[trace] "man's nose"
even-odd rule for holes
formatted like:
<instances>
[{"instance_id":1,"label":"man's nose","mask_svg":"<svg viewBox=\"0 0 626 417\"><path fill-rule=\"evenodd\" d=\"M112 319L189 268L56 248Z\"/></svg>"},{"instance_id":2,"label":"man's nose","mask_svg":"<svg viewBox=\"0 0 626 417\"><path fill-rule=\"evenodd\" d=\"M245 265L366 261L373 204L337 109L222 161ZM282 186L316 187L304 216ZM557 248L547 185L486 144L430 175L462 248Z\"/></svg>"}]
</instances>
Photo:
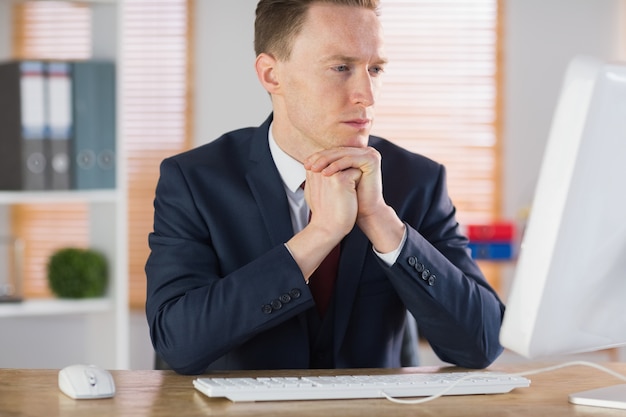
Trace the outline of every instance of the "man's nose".
<instances>
[{"instance_id":1,"label":"man's nose","mask_svg":"<svg viewBox=\"0 0 626 417\"><path fill-rule=\"evenodd\" d=\"M378 87L378 82L374 79L372 77L368 70L359 72L358 76L353 79L354 83L352 91L352 99L354 103L362 105L366 107L372 106L375 102L376 98L376 94Z\"/></svg>"}]
</instances>

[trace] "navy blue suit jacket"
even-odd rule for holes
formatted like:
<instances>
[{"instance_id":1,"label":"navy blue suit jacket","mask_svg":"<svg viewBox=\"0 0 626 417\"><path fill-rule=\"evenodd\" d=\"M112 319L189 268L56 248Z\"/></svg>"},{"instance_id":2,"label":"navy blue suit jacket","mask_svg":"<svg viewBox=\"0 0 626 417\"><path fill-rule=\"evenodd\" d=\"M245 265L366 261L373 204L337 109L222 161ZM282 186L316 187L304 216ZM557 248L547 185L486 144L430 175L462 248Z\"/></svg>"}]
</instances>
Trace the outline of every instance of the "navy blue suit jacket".
<instances>
[{"instance_id":1,"label":"navy blue suit jacket","mask_svg":"<svg viewBox=\"0 0 626 417\"><path fill-rule=\"evenodd\" d=\"M270 117L262 126L231 132L214 141L163 161L155 199L154 231L148 236L151 252L146 265L147 283L147 316L154 348L171 367L181 373L201 373L210 369L262 369L309 368L311 356L306 314L315 304L303 276L284 244L293 234L289 209L282 182L271 156L267 140ZM469 255L466 238L459 231L454 207L447 194L444 167L424 157L408 152L385 140L372 136L369 143L381 153L384 199L407 225L407 240L395 264L389 267L376 256L366 236L356 227L344 238L333 304L332 347L329 352L334 368L399 367L406 308L415 316L421 337L425 337L441 360L464 367L479 368L489 365L502 351L498 338L504 307Z\"/></svg>"}]
</instances>

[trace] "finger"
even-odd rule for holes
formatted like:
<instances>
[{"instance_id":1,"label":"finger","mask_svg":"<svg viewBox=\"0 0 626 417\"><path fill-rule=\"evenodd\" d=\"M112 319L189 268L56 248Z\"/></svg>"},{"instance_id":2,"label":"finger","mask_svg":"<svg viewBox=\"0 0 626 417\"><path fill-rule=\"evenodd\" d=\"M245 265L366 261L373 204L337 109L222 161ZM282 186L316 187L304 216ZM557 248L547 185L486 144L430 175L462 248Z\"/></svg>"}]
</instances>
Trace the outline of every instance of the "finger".
<instances>
[{"instance_id":1,"label":"finger","mask_svg":"<svg viewBox=\"0 0 626 417\"><path fill-rule=\"evenodd\" d=\"M326 177L341 171L351 168L356 168L360 169L369 163L369 157L366 149L358 148L347 148L337 148L325 150L312 155L305 161L305 168L315 172L322 172Z\"/></svg>"},{"instance_id":2,"label":"finger","mask_svg":"<svg viewBox=\"0 0 626 417\"><path fill-rule=\"evenodd\" d=\"M321 172L325 168L337 160L343 157L348 153L349 153L351 148L337 147L339 148L326 149L315 153L306 158L304 162L305 169L309 169L315 172Z\"/></svg>"},{"instance_id":3,"label":"finger","mask_svg":"<svg viewBox=\"0 0 626 417\"><path fill-rule=\"evenodd\" d=\"M352 188L356 189L357 186L362 176L362 171L358 169L354 168L350 168L340 171L340 175L344 176L346 182L350 184Z\"/></svg>"}]
</instances>

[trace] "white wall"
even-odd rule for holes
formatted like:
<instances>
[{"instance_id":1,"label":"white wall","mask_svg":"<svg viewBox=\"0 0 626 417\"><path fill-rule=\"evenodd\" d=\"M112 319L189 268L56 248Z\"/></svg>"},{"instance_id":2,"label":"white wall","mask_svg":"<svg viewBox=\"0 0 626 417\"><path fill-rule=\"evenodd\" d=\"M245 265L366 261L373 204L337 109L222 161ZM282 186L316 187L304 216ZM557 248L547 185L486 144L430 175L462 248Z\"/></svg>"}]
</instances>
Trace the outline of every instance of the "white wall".
<instances>
[{"instance_id":1,"label":"white wall","mask_svg":"<svg viewBox=\"0 0 626 417\"><path fill-rule=\"evenodd\" d=\"M0 0L0 61L5 60L10 56L11 44L11 27L10 12L11 2L8 0Z\"/></svg>"},{"instance_id":2,"label":"white wall","mask_svg":"<svg viewBox=\"0 0 626 417\"><path fill-rule=\"evenodd\" d=\"M503 142L504 148L504 187L503 200L504 215L513 218L523 209L530 205L553 113L560 90L561 81L568 62L578 53L609 60L623 59L620 26L624 22L619 18L626 13L624 0L505 0L505 8L505 90L505 126Z\"/></svg>"},{"instance_id":3,"label":"white wall","mask_svg":"<svg viewBox=\"0 0 626 417\"><path fill-rule=\"evenodd\" d=\"M256 126L262 123L271 111L271 103L269 97L258 82L254 68L255 56L253 45L254 32L253 27L257 0L238 0L236 1L196 1L195 19L196 31L196 43L195 58L196 62L195 85L195 143L199 144L211 141L228 131L249 126Z\"/></svg>"},{"instance_id":4,"label":"white wall","mask_svg":"<svg viewBox=\"0 0 626 417\"><path fill-rule=\"evenodd\" d=\"M94 3L90 5L92 13L92 58L97 59L113 60L117 59L119 46L119 31L118 27L119 13L119 7L114 3Z\"/></svg>"}]
</instances>

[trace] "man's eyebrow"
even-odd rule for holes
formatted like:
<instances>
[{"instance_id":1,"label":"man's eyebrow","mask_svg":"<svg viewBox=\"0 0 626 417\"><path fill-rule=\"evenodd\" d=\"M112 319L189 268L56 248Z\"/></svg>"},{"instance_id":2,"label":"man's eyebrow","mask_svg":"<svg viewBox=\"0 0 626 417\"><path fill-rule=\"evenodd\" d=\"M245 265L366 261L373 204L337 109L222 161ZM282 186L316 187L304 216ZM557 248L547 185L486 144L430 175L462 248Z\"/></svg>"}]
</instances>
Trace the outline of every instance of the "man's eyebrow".
<instances>
[{"instance_id":1,"label":"man's eyebrow","mask_svg":"<svg viewBox=\"0 0 626 417\"><path fill-rule=\"evenodd\" d=\"M358 58L350 56L339 54L327 56L320 61L324 63L335 62L354 63L360 61ZM384 65L388 63L388 59L381 57L376 59L373 63L379 65Z\"/></svg>"}]
</instances>

